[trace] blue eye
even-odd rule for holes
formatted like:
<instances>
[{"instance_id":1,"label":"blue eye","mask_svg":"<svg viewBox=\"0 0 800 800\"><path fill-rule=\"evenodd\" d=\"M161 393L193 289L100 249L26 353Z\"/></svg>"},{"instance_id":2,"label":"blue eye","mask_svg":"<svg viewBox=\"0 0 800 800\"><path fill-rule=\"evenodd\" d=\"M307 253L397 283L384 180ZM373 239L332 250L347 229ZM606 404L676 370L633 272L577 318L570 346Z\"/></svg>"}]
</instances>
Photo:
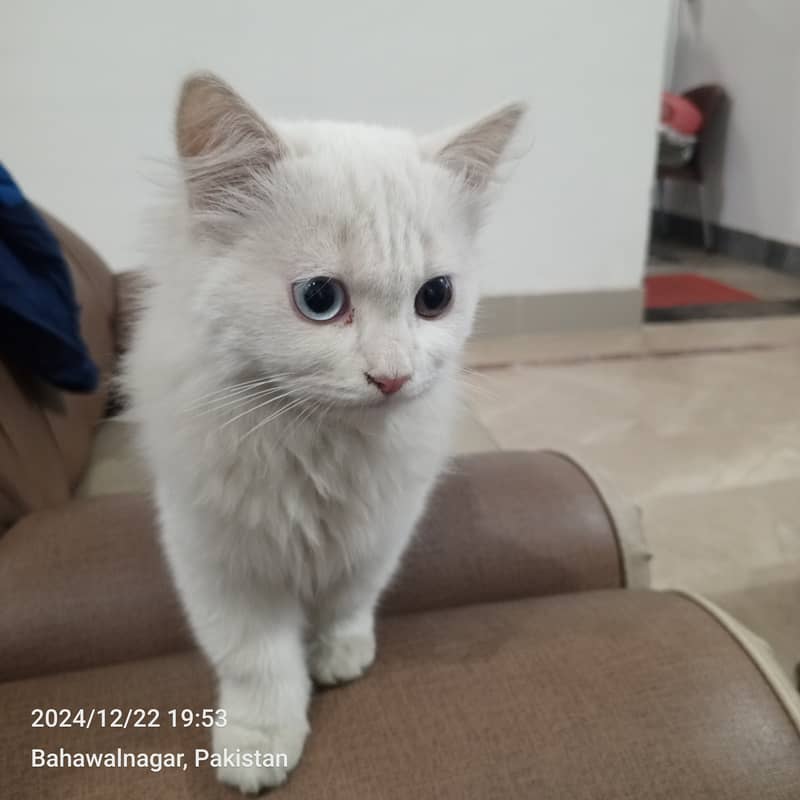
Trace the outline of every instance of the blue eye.
<instances>
[{"instance_id":1,"label":"blue eye","mask_svg":"<svg viewBox=\"0 0 800 800\"><path fill-rule=\"evenodd\" d=\"M347 295L343 285L337 280L326 277L317 277L298 282L292 285L292 292L295 305L300 314L312 321L319 322L331 321L341 315L347 309Z\"/></svg>"}]
</instances>

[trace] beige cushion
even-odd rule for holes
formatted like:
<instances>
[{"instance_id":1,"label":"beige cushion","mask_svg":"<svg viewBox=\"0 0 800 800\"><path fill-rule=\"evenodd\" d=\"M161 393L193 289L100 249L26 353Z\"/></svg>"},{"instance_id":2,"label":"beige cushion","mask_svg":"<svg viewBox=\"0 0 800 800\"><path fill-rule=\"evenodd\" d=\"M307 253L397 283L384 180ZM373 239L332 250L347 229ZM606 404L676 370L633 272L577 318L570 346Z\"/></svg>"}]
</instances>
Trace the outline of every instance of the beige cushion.
<instances>
[{"instance_id":1,"label":"beige cushion","mask_svg":"<svg viewBox=\"0 0 800 800\"><path fill-rule=\"evenodd\" d=\"M112 418L102 421L97 427L92 446L88 465L76 492L77 497L92 497L104 495L124 493L148 493L150 489L150 481L147 469L137 449L135 441L135 424L120 418Z\"/></svg>"}]
</instances>

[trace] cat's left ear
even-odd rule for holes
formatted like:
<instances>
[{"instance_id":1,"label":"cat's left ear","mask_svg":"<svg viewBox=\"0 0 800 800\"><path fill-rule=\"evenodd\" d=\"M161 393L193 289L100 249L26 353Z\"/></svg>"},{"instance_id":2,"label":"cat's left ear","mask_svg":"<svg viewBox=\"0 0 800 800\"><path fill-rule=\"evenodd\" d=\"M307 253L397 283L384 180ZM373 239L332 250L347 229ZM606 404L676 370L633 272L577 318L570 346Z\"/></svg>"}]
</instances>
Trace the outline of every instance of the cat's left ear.
<instances>
[{"instance_id":1,"label":"cat's left ear","mask_svg":"<svg viewBox=\"0 0 800 800\"><path fill-rule=\"evenodd\" d=\"M277 162L288 154L288 148L277 133L226 83L210 73L199 73L189 77L183 84L176 114L176 143L182 162L190 202L195 211L235 211L238 199L252 192L256 178L268 174Z\"/></svg>"},{"instance_id":2,"label":"cat's left ear","mask_svg":"<svg viewBox=\"0 0 800 800\"><path fill-rule=\"evenodd\" d=\"M501 108L460 131L430 135L422 140L423 152L460 177L468 189L481 192L489 186L509 144L527 111L525 103L512 103Z\"/></svg>"}]
</instances>

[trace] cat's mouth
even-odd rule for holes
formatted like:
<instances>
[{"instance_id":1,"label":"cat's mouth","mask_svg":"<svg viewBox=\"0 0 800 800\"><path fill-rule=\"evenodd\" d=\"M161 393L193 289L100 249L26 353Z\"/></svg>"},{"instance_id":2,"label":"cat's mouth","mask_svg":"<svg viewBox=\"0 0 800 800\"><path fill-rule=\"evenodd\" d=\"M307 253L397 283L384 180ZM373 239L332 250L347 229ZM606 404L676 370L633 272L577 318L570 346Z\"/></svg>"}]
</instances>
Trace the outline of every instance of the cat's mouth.
<instances>
[{"instance_id":1,"label":"cat's mouth","mask_svg":"<svg viewBox=\"0 0 800 800\"><path fill-rule=\"evenodd\" d=\"M413 392L406 390L399 391L392 393L384 393L376 388L374 392L370 392L357 398L341 398L340 406L344 409L349 409L355 411L368 409L383 411L404 405L418 398L422 394L418 391Z\"/></svg>"}]
</instances>

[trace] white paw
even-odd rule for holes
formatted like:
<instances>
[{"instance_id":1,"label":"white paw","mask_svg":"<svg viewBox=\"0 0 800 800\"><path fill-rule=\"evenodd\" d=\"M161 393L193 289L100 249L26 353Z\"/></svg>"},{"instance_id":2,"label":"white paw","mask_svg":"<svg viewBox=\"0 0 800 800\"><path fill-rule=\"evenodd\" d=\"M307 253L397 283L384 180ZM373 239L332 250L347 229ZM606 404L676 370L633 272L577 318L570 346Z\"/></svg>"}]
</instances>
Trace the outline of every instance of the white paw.
<instances>
[{"instance_id":1,"label":"white paw","mask_svg":"<svg viewBox=\"0 0 800 800\"><path fill-rule=\"evenodd\" d=\"M375 659L375 639L372 633L341 636L320 636L312 644L309 651L309 671L316 683L323 685L331 685L352 680L362 675Z\"/></svg>"},{"instance_id":2,"label":"white paw","mask_svg":"<svg viewBox=\"0 0 800 800\"><path fill-rule=\"evenodd\" d=\"M289 725L254 728L241 725L229 720L226 726L213 728L213 742L214 752L220 759L217 769L217 776L221 782L235 787L245 794L255 794L264 789L277 786L285 782L289 773L298 763L309 728L305 719Z\"/></svg>"}]
</instances>

